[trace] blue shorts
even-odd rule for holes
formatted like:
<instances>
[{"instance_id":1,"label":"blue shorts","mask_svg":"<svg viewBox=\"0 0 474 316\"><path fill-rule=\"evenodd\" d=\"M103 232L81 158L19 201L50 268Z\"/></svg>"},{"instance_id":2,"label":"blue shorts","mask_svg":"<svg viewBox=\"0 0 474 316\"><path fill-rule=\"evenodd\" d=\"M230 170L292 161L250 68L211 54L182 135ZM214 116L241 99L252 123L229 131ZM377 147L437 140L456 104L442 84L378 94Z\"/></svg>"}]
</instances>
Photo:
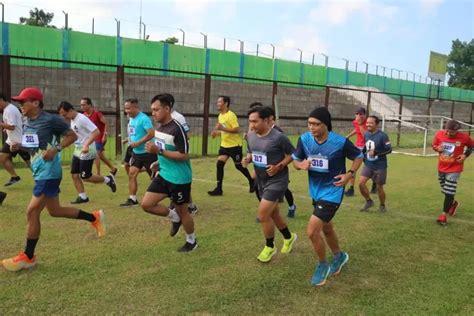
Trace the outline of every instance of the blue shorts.
<instances>
[{"instance_id":1,"label":"blue shorts","mask_svg":"<svg viewBox=\"0 0 474 316\"><path fill-rule=\"evenodd\" d=\"M53 198L58 196L60 192L60 184L62 179L49 179L47 180L35 180L35 185L33 189L33 194L35 197L39 197L44 194L46 196L44 197Z\"/></svg>"},{"instance_id":2,"label":"blue shorts","mask_svg":"<svg viewBox=\"0 0 474 316\"><path fill-rule=\"evenodd\" d=\"M105 150L104 149L104 145L103 143L95 142L96 150L97 152Z\"/></svg>"}]
</instances>

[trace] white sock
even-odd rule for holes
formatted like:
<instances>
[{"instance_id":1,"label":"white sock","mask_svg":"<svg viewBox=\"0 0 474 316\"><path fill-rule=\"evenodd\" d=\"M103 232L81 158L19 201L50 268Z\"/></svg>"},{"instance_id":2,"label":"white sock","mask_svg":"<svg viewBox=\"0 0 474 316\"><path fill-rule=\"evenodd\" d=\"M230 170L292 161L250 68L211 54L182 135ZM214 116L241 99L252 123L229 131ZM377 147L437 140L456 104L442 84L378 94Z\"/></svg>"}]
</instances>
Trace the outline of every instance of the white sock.
<instances>
[{"instance_id":1,"label":"white sock","mask_svg":"<svg viewBox=\"0 0 474 316\"><path fill-rule=\"evenodd\" d=\"M110 182L110 178L107 176L105 177L104 178L104 183L107 184Z\"/></svg>"},{"instance_id":2,"label":"white sock","mask_svg":"<svg viewBox=\"0 0 474 316\"><path fill-rule=\"evenodd\" d=\"M129 198L135 202L137 201L137 199L136 195L130 195Z\"/></svg>"},{"instance_id":3,"label":"white sock","mask_svg":"<svg viewBox=\"0 0 474 316\"><path fill-rule=\"evenodd\" d=\"M169 209L169 214L167 216L171 221L175 222L179 222L181 220L179 216L175 210L176 209Z\"/></svg>"},{"instance_id":4,"label":"white sock","mask_svg":"<svg viewBox=\"0 0 474 316\"><path fill-rule=\"evenodd\" d=\"M186 242L193 244L195 243L195 234L193 233L189 234L186 234Z\"/></svg>"},{"instance_id":5,"label":"white sock","mask_svg":"<svg viewBox=\"0 0 474 316\"><path fill-rule=\"evenodd\" d=\"M80 193L79 192L79 197L84 200L87 199L87 194L84 192Z\"/></svg>"},{"instance_id":6,"label":"white sock","mask_svg":"<svg viewBox=\"0 0 474 316\"><path fill-rule=\"evenodd\" d=\"M289 206L289 210L295 210L295 205L291 205L293 206Z\"/></svg>"}]
</instances>

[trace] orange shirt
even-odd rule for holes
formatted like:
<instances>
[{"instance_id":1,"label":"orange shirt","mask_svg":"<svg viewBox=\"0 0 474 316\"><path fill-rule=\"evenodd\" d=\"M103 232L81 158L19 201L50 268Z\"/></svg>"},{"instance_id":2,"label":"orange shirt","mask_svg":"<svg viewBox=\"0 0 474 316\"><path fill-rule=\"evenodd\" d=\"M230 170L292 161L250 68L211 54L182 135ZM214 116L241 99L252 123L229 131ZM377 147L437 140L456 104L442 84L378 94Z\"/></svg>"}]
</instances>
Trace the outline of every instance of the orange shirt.
<instances>
[{"instance_id":1,"label":"orange shirt","mask_svg":"<svg viewBox=\"0 0 474 316\"><path fill-rule=\"evenodd\" d=\"M435 135L432 144L433 149L437 150L436 149L439 145L443 145L443 151L439 153L438 164L438 168L439 172L450 173L459 173L463 171L463 163L458 162L457 158L464 153L464 147L474 147L474 142L469 135L461 132L457 132L453 137L448 137L448 136L445 130L439 130Z\"/></svg>"}]
</instances>

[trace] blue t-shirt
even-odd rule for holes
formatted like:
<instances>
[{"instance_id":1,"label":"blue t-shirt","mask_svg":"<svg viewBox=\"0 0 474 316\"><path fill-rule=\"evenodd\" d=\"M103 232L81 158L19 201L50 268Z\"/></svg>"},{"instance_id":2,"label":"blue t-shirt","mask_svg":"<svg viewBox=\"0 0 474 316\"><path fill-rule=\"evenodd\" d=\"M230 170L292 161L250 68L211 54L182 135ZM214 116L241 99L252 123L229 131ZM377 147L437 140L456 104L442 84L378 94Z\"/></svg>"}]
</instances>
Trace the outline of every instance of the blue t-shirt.
<instances>
[{"instance_id":1,"label":"blue t-shirt","mask_svg":"<svg viewBox=\"0 0 474 316\"><path fill-rule=\"evenodd\" d=\"M344 137L333 132L329 132L328 137L322 144L317 143L314 137L310 132L306 132L299 137L297 147L292 156L294 160L302 161L306 159L311 161L311 166L308 172L309 180L309 192L312 199L316 201L322 200L340 204L344 193L344 187L338 187L333 184L336 182L335 176L346 173L345 160L347 158L353 160L357 158L363 158L362 152L354 146L352 142Z\"/></svg>"},{"instance_id":2,"label":"blue t-shirt","mask_svg":"<svg viewBox=\"0 0 474 316\"><path fill-rule=\"evenodd\" d=\"M366 132L364 135L365 146L364 149L364 162L367 167L378 170L387 168L387 159L386 155L391 152L391 146L388 135L378 129L375 133ZM368 154L370 150L375 150L375 154L374 157L369 157Z\"/></svg>"},{"instance_id":3,"label":"blue t-shirt","mask_svg":"<svg viewBox=\"0 0 474 316\"><path fill-rule=\"evenodd\" d=\"M136 142L143 138L148 132L148 129L153 128L152 120L143 112L139 112L137 116L133 118L130 118L128 125L128 132L130 143ZM142 144L137 147L133 148L133 152L136 154L146 154L145 148L145 144Z\"/></svg>"},{"instance_id":4,"label":"blue t-shirt","mask_svg":"<svg viewBox=\"0 0 474 316\"><path fill-rule=\"evenodd\" d=\"M61 179L62 175L61 161L60 154L56 154L53 160L45 161L42 156L46 150L60 143L60 136L66 133L71 128L63 119L56 115L51 114L42 111L36 119L32 119L28 118L23 129L22 147L30 152L31 156L31 167L34 180L38 180Z\"/></svg>"}]
</instances>

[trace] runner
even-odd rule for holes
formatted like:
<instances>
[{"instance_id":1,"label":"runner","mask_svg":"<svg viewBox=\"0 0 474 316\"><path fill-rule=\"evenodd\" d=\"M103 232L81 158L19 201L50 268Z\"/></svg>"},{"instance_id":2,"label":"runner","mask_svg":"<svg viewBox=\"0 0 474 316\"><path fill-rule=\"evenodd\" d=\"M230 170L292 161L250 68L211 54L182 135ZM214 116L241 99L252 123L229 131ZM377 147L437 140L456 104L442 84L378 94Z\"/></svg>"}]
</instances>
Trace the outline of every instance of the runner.
<instances>
[{"instance_id":1,"label":"runner","mask_svg":"<svg viewBox=\"0 0 474 316\"><path fill-rule=\"evenodd\" d=\"M186 234L186 240L185 245L178 249L179 252L190 252L196 249L198 246L194 231L194 222L192 217L188 211L188 205L190 197L192 177L192 171L188 153L189 151L189 146L186 134L181 124L174 120L171 116L173 101L169 94L158 94L151 101L151 107L153 119L160 124L159 128L155 131L155 142L148 142L146 145L146 151L151 154L158 155L160 170L159 174L153 179L144 196L141 205L144 210L151 214L170 218L172 225L170 235L175 237L182 223ZM175 205L175 209L170 209L159 202L169 197Z\"/></svg>"},{"instance_id":2,"label":"runner","mask_svg":"<svg viewBox=\"0 0 474 316\"><path fill-rule=\"evenodd\" d=\"M314 210L307 227L307 232L319 261L311 280L311 285L320 286L325 285L327 277L331 274L336 275L340 273L342 266L348 262L350 256L345 252L341 251L333 225L332 220L340 206L343 198L344 186L353 176L362 163L363 157L361 151L352 144L347 138L332 132L331 116L325 107L319 107L311 112L308 119L309 132L304 133L299 137L297 147L293 155L294 165L297 170L308 170L310 195L313 201ZM326 259L326 250L325 241L331 250L334 256L332 263L329 265ZM345 162L346 158L353 160L350 170L346 172ZM324 233L324 240L320 233Z\"/></svg>"},{"instance_id":3,"label":"runner","mask_svg":"<svg viewBox=\"0 0 474 316\"><path fill-rule=\"evenodd\" d=\"M358 149L363 150L365 143L364 139L364 135L367 130L367 123L366 108L360 107L355 114L355 118L352 122L354 128L345 138L350 138L354 135L356 135L356 140L355 145ZM345 193L345 196L354 196L355 175L350 181L350 186ZM374 194L377 193L376 189L376 185L374 182L370 193Z\"/></svg>"},{"instance_id":4,"label":"runner","mask_svg":"<svg viewBox=\"0 0 474 316\"><path fill-rule=\"evenodd\" d=\"M32 159L32 170L35 183L32 197L27 208L27 237L25 250L14 257L2 261L3 267L9 271L16 271L32 267L36 265L35 249L40 235L40 215L45 206L51 216L84 220L90 222L96 230L99 237L103 237L106 232L104 211L100 210L88 213L76 208L61 206L59 202L60 183L62 176L61 161L59 152L76 141L77 136L61 118L43 111L43 95L37 88L29 87L21 91L20 95L11 99L20 103L22 113L27 119L23 132L21 147L29 149ZM18 149L20 145L15 145L13 149ZM62 136L61 142L58 140Z\"/></svg>"},{"instance_id":5,"label":"runner","mask_svg":"<svg viewBox=\"0 0 474 316\"><path fill-rule=\"evenodd\" d=\"M291 233L285 220L280 216L278 202L279 198L283 197L288 187L289 174L287 165L292 161L291 154L294 148L287 137L273 128L272 109L268 107L255 107L249 110L249 124L252 131L247 135L248 147L248 153L246 157L243 161L244 166L251 162L253 163L255 170L261 199L258 208L258 216L266 241L266 245L257 258L261 262L269 262L276 253L277 249L274 244L274 239L275 227L277 227L284 237L281 253L290 253L297 238L296 233Z\"/></svg>"},{"instance_id":6,"label":"runner","mask_svg":"<svg viewBox=\"0 0 474 316\"><path fill-rule=\"evenodd\" d=\"M468 135L458 131L461 127L460 123L455 120L449 120L446 124L445 129L437 132L434 137L432 144L432 148L439 153L438 164L438 172L441 191L445 196L444 201L443 211L438 217L437 222L443 226L447 224L447 214L454 216L459 208L460 203L454 199L456 193L458 181L463 170L465 160L472 152L474 145L474 140Z\"/></svg>"},{"instance_id":7,"label":"runner","mask_svg":"<svg viewBox=\"0 0 474 316\"><path fill-rule=\"evenodd\" d=\"M384 187L387 176L387 156L392 150L388 135L378 129L380 120L377 116L369 116L367 119L367 127L368 131L364 134L365 144L363 151L364 153L364 166L361 173L361 177L359 183L359 188L362 195L366 200L366 201L361 211L368 211L373 205L373 201L370 197L366 184L369 179L372 179L373 183L376 184L380 205L378 210L383 213L386 212L385 202L386 198Z\"/></svg>"},{"instance_id":8,"label":"runner","mask_svg":"<svg viewBox=\"0 0 474 316\"><path fill-rule=\"evenodd\" d=\"M93 106L91 99L87 97L83 97L80 102L81 108L85 115L96 125L99 130L99 134L97 136L95 140L95 144L98 155L95 160L97 175L100 175L100 161L102 161L109 167L111 175L115 176L118 170L106 156L104 151L107 140L108 132L108 125L107 121L104 116L100 111L96 111Z\"/></svg>"},{"instance_id":9,"label":"runner","mask_svg":"<svg viewBox=\"0 0 474 316\"><path fill-rule=\"evenodd\" d=\"M137 98L132 98L125 101L125 110L129 118L128 129L128 133L129 145L132 149L132 156L129 161L130 165L128 174L129 182L129 198L124 202L119 205L123 207L130 207L139 205L136 195L138 188L137 177L143 166L151 177L152 172L150 166L157 160L157 156L146 152L144 144L154 137L154 130L152 122L146 114L140 111L140 110Z\"/></svg>"},{"instance_id":10,"label":"runner","mask_svg":"<svg viewBox=\"0 0 474 316\"><path fill-rule=\"evenodd\" d=\"M28 167L30 167L30 155L26 150L20 149L17 151L12 151L10 147L16 144L21 144L22 133L23 129L23 121L21 113L16 106L10 103L4 95L0 93L0 108L3 112L3 122L0 122L0 126L7 134L7 139L0 154L0 164L2 164L11 177L5 186L9 186L14 184L21 180L19 176L16 173L13 165L12 160L18 153L22 158Z\"/></svg>"},{"instance_id":11,"label":"runner","mask_svg":"<svg viewBox=\"0 0 474 316\"><path fill-rule=\"evenodd\" d=\"M233 159L236 169L240 171L247 179L249 183L249 192L254 193L254 182L247 168L244 168L241 163L242 159L242 141L239 132L239 126L236 114L229 110L230 102L230 98L227 96L219 96L217 103L217 110L219 111L218 122L210 135L214 138L221 135L221 143L216 167L217 185L215 189L207 193L212 196L219 196L223 194L222 188L224 173L224 167L230 156Z\"/></svg>"},{"instance_id":12,"label":"runner","mask_svg":"<svg viewBox=\"0 0 474 316\"><path fill-rule=\"evenodd\" d=\"M71 129L75 132L78 138L75 143L75 147L71 164L71 174L78 196L75 200L70 203L74 204L89 203L89 199L85 191L83 181L93 183L103 183L110 187L111 191L116 193L116 185L114 177L112 174L105 177L92 174L92 168L96 155L96 147L94 141L100 133L96 125L84 115L75 111L72 105L68 101L63 101L59 104L58 111L61 116L70 122Z\"/></svg>"}]
</instances>

